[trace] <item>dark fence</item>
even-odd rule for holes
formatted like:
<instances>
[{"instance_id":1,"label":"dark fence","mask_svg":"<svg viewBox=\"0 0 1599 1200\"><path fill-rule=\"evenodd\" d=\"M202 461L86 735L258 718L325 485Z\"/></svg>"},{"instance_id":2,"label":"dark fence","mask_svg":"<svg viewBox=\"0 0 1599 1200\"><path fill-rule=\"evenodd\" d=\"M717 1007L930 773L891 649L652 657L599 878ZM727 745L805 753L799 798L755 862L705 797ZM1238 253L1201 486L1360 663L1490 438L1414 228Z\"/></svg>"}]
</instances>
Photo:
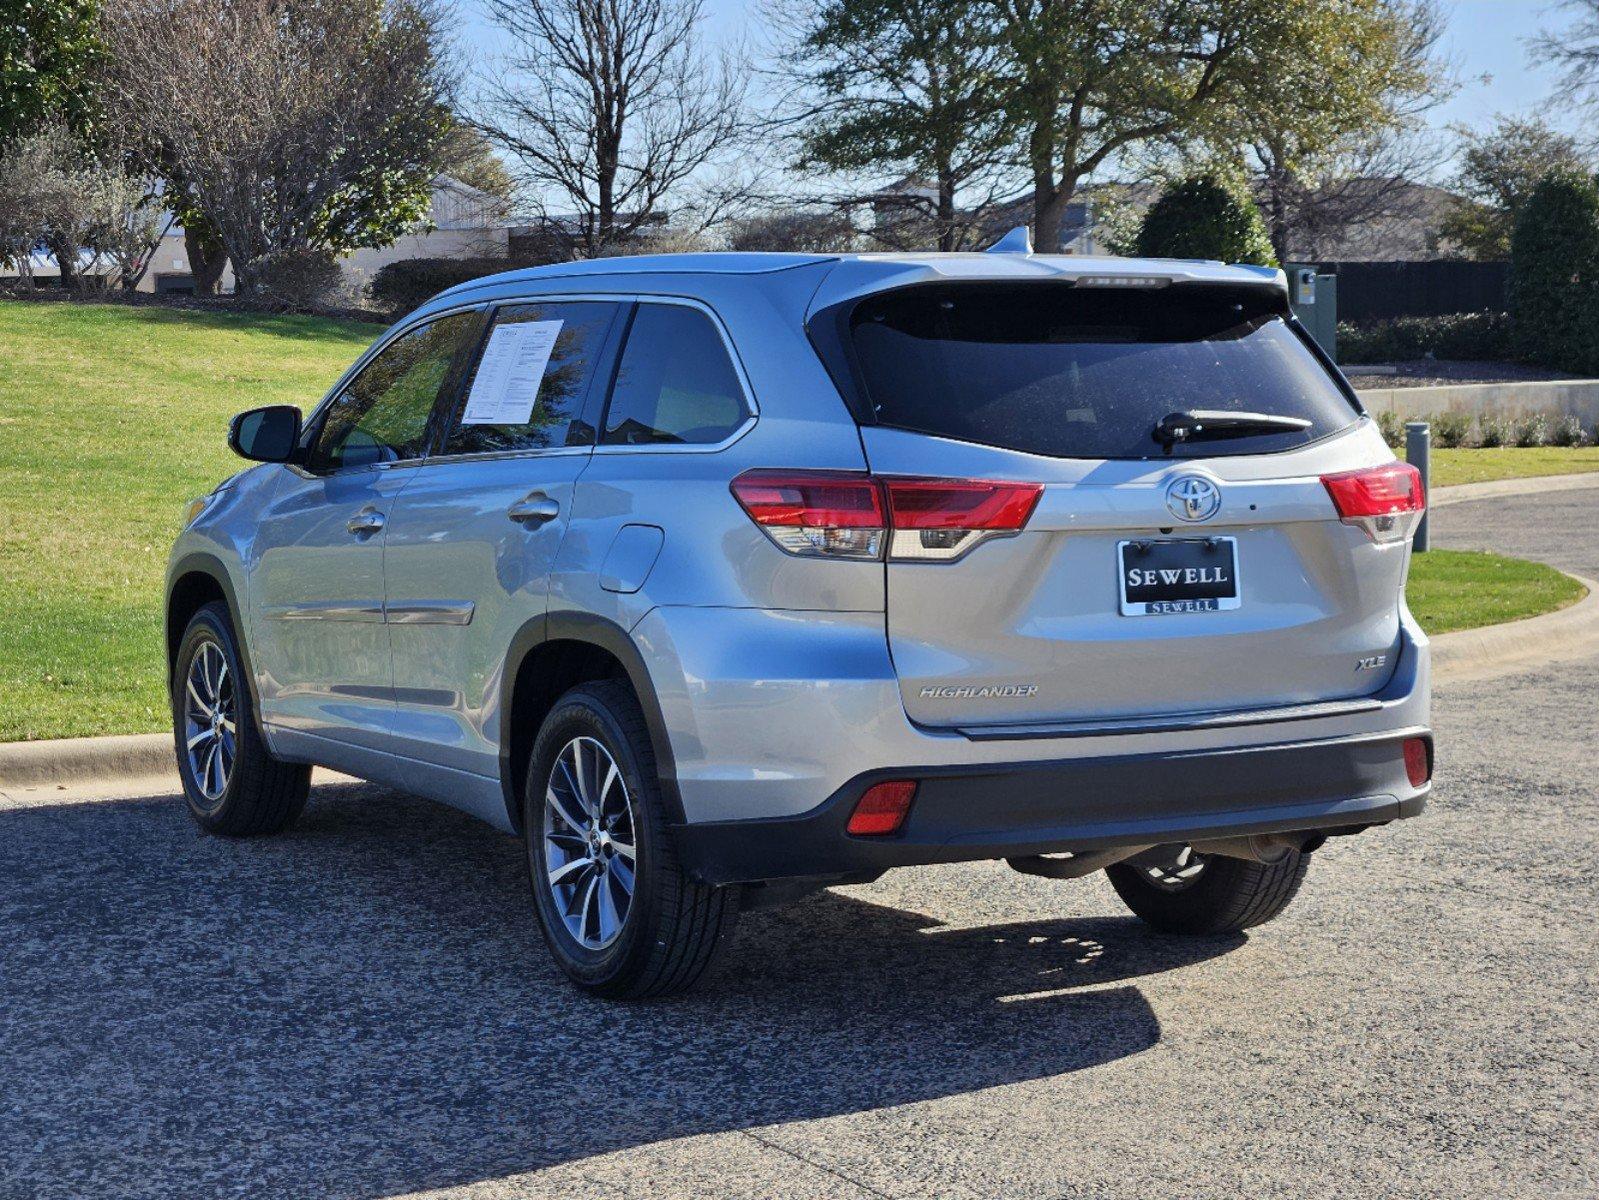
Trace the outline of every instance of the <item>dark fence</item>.
<instances>
[{"instance_id":1,"label":"dark fence","mask_svg":"<svg viewBox=\"0 0 1599 1200\"><path fill-rule=\"evenodd\" d=\"M1483 311L1504 311L1508 305L1509 263L1440 260L1436 261L1327 262L1317 265L1320 272L1338 275L1338 320L1359 323L1403 316L1431 316Z\"/></svg>"}]
</instances>

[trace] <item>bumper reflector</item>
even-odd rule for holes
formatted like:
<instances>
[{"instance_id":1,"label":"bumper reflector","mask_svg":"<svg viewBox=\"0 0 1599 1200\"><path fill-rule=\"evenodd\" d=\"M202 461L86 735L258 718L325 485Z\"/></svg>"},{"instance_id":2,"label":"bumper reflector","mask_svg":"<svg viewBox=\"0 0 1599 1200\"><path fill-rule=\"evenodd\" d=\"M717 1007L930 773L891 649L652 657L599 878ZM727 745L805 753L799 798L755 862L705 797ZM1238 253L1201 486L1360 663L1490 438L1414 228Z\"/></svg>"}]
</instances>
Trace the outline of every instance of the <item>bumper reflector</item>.
<instances>
[{"instance_id":1,"label":"bumper reflector","mask_svg":"<svg viewBox=\"0 0 1599 1200\"><path fill-rule=\"evenodd\" d=\"M1429 782L1432 774L1432 752L1428 739L1419 737L1405 739L1403 746L1403 756L1408 779L1412 787L1420 787Z\"/></svg>"},{"instance_id":2,"label":"bumper reflector","mask_svg":"<svg viewBox=\"0 0 1599 1200\"><path fill-rule=\"evenodd\" d=\"M852 835L882 835L897 832L903 823L917 789L916 781L895 780L877 783L868 789L857 803L847 825L847 832Z\"/></svg>"}]
</instances>

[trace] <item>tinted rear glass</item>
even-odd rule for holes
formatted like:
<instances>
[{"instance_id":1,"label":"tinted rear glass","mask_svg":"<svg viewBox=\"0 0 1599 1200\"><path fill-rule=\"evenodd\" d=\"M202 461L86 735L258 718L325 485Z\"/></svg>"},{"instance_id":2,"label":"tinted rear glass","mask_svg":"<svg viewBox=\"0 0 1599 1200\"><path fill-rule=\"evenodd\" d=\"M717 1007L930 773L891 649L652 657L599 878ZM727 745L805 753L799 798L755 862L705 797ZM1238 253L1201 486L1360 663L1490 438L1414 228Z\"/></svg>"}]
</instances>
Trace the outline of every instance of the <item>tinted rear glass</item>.
<instances>
[{"instance_id":1,"label":"tinted rear glass","mask_svg":"<svg viewBox=\"0 0 1599 1200\"><path fill-rule=\"evenodd\" d=\"M1185 410L1231 410L1303 418L1312 423L1303 431L1177 444L1171 457L1204 457L1290 449L1348 427L1359 415L1318 360L1257 290L1183 285L1152 289L1081 288L1056 284L1010 285L968 284L915 287L868 297L856 306L850 318L851 338L871 408L880 424L984 444L1057 457L1156 458L1168 456L1151 432L1162 417Z\"/></svg>"}]
</instances>

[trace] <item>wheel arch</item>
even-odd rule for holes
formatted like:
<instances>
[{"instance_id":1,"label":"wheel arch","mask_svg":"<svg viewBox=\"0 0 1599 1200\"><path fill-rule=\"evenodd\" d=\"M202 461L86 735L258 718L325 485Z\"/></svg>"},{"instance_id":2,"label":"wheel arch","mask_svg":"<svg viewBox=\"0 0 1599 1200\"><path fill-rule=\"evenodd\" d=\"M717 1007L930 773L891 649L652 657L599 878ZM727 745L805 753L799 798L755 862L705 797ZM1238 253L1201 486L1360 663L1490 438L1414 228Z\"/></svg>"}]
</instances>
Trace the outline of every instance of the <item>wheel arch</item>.
<instances>
[{"instance_id":1,"label":"wheel arch","mask_svg":"<svg viewBox=\"0 0 1599 1200\"><path fill-rule=\"evenodd\" d=\"M228 607L238 651L242 661L252 703L251 707L259 727L260 707L257 682L244 620L244 613L226 566L215 555L197 552L186 556L173 565L168 574L164 617L167 688L171 691L179 646L185 630L196 612L206 604L220 600Z\"/></svg>"},{"instance_id":2,"label":"wheel arch","mask_svg":"<svg viewBox=\"0 0 1599 1200\"><path fill-rule=\"evenodd\" d=\"M615 679L628 683L643 712L656 763L659 785L670 823L680 823L683 818L674 760L660 703L642 653L625 628L601 616L581 613L555 613L526 622L513 639L506 658L500 710L499 749L500 780L511 828L521 830L521 801L533 742L546 715L565 691L578 684L601 679Z\"/></svg>"}]
</instances>

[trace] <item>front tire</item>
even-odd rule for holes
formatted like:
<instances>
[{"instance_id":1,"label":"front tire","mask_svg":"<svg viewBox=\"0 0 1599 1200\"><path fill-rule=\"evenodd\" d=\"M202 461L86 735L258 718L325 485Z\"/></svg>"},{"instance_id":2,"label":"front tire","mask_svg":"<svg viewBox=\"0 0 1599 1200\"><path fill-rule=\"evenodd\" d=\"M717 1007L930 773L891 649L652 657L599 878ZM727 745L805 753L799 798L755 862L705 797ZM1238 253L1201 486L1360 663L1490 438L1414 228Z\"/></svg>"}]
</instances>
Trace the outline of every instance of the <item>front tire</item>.
<instances>
[{"instance_id":1,"label":"front tire","mask_svg":"<svg viewBox=\"0 0 1599 1200\"><path fill-rule=\"evenodd\" d=\"M1134 914L1162 932L1191 935L1213 935L1240 931L1265 923L1280 914L1296 896L1308 869L1309 855L1289 850L1278 863L1266 864L1215 855L1196 855L1190 846L1165 846L1105 869L1117 894Z\"/></svg>"},{"instance_id":2,"label":"front tire","mask_svg":"<svg viewBox=\"0 0 1599 1200\"><path fill-rule=\"evenodd\" d=\"M689 878L678 863L666 824L651 742L637 700L624 684L607 680L574 687L558 701L541 728L532 751L522 809L523 835L535 905L546 942L561 969L580 987L602 997L637 999L684 991L700 979L731 940L739 908L738 887L710 888Z\"/></svg>"},{"instance_id":3,"label":"front tire","mask_svg":"<svg viewBox=\"0 0 1599 1200\"><path fill-rule=\"evenodd\" d=\"M310 767L273 758L260 734L230 612L223 602L214 602L201 607L191 619L180 642L170 689L176 754L181 779L191 816L206 831L230 837L278 833L290 827L303 810L309 790Z\"/></svg>"}]
</instances>

